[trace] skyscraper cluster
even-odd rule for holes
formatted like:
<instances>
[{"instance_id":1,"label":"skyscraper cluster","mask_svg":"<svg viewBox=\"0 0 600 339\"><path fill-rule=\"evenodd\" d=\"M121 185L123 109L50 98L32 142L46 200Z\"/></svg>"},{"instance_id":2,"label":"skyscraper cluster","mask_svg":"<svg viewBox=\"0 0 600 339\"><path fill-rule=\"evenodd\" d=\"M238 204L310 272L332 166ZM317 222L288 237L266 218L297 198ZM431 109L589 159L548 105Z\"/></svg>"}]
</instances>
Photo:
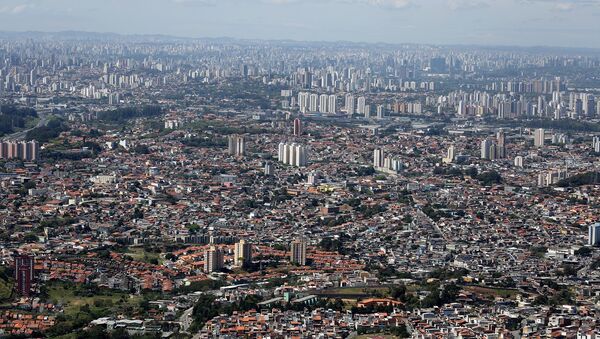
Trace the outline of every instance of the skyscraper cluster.
<instances>
[{"instance_id":1,"label":"skyscraper cluster","mask_svg":"<svg viewBox=\"0 0 600 339\"><path fill-rule=\"evenodd\" d=\"M384 150L382 149L374 149L374 155L373 166L375 170L385 172L395 173L399 172L402 168L402 162L398 159L391 157L385 157Z\"/></svg>"},{"instance_id":2,"label":"skyscraper cluster","mask_svg":"<svg viewBox=\"0 0 600 339\"><path fill-rule=\"evenodd\" d=\"M4 159L8 160L13 159L18 159L26 161L36 161L40 159L40 147L38 142L34 140L27 142L23 141L21 142L9 141L0 143L0 159Z\"/></svg>"},{"instance_id":3,"label":"skyscraper cluster","mask_svg":"<svg viewBox=\"0 0 600 339\"><path fill-rule=\"evenodd\" d=\"M324 94L319 95L314 93L300 92L298 95L298 105L300 112L305 113L309 112L314 113L316 112L333 114L337 113L337 96Z\"/></svg>"},{"instance_id":4,"label":"skyscraper cluster","mask_svg":"<svg viewBox=\"0 0 600 339\"><path fill-rule=\"evenodd\" d=\"M278 157L279 161L285 164L297 167L303 167L307 165L307 161L308 153L306 146L294 143L280 143L278 150Z\"/></svg>"},{"instance_id":5,"label":"skyscraper cluster","mask_svg":"<svg viewBox=\"0 0 600 339\"><path fill-rule=\"evenodd\" d=\"M481 159L493 160L506 158L506 139L505 132L501 130L497 133L496 138L496 142L491 141L493 140L487 139L483 140L481 144Z\"/></svg>"}]
</instances>

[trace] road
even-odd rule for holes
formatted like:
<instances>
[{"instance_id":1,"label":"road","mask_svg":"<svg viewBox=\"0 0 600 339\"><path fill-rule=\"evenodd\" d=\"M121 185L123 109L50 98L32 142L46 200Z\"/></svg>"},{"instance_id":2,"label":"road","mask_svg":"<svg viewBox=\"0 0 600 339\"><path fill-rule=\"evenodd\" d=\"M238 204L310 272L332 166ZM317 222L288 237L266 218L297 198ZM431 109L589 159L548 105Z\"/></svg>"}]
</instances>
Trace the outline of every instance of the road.
<instances>
[{"instance_id":1,"label":"road","mask_svg":"<svg viewBox=\"0 0 600 339\"><path fill-rule=\"evenodd\" d=\"M38 112L39 120L36 126L32 127L32 128L17 132L2 137L2 140L16 140L14 141L24 140L26 137L27 133L35 128L37 128L48 125L49 119L49 114L47 113Z\"/></svg>"},{"instance_id":2,"label":"road","mask_svg":"<svg viewBox=\"0 0 600 339\"><path fill-rule=\"evenodd\" d=\"M188 331L192 324L193 320L192 314L193 312L193 307L192 307L182 312L184 313L180 316L179 321L181 324L181 328L182 332L188 332Z\"/></svg>"}]
</instances>

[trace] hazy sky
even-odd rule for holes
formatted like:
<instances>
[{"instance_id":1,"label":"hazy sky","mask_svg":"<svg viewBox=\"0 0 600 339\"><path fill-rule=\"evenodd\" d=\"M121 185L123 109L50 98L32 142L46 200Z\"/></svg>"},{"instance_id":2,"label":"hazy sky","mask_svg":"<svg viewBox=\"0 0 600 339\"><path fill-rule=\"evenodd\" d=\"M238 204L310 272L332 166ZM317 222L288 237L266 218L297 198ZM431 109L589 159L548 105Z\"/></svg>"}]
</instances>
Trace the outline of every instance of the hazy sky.
<instances>
[{"instance_id":1,"label":"hazy sky","mask_svg":"<svg viewBox=\"0 0 600 339\"><path fill-rule=\"evenodd\" d=\"M395 43L404 42L452 44L538 45L559 46L600 47L600 0L0 0L0 31L49 31L78 30L100 32L152 34L156 33L192 37L223 37L310 40L340 40Z\"/></svg>"}]
</instances>

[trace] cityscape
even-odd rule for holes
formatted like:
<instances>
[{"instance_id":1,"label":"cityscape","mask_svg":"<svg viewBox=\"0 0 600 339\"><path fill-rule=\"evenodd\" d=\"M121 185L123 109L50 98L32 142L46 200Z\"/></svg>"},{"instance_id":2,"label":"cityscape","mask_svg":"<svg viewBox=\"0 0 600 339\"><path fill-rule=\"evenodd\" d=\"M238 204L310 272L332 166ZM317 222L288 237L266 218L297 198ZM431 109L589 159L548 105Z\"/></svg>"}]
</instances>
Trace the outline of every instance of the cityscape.
<instances>
[{"instance_id":1,"label":"cityscape","mask_svg":"<svg viewBox=\"0 0 600 339\"><path fill-rule=\"evenodd\" d=\"M530 47L520 45L401 43L210 37L192 38L156 34L14 31L0 24L0 80L0 338L416 338L421 339L600 338L600 46ZM391 11L415 10L411 1L357 1L357 5L375 4ZM0 6L0 17L25 11ZM586 2L592 12L598 3ZM586 33L598 37L592 26Z\"/></svg>"}]
</instances>

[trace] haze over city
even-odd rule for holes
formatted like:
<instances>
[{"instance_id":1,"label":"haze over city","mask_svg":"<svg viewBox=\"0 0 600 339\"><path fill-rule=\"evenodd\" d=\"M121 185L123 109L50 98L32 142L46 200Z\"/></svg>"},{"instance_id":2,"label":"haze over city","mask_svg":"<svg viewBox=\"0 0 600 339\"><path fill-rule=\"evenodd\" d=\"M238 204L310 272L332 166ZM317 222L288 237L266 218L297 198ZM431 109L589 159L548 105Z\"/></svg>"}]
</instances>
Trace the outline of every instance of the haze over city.
<instances>
[{"instance_id":1,"label":"haze over city","mask_svg":"<svg viewBox=\"0 0 600 339\"><path fill-rule=\"evenodd\" d=\"M503 45L584 47L600 49L600 1L596 0L343 0L114 0L92 1L70 0L3 0L0 4L0 31L66 31L111 32L125 34L163 34L185 37L228 37L250 39L288 39L310 41L334 41L343 40L361 42Z\"/></svg>"},{"instance_id":2,"label":"haze over city","mask_svg":"<svg viewBox=\"0 0 600 339\"><path fill-rule=\"evenodd\" d=\"M401 339L600 339L600 0L0 0L0 338L107 339Z\"/></svg>"}]
</instances>

